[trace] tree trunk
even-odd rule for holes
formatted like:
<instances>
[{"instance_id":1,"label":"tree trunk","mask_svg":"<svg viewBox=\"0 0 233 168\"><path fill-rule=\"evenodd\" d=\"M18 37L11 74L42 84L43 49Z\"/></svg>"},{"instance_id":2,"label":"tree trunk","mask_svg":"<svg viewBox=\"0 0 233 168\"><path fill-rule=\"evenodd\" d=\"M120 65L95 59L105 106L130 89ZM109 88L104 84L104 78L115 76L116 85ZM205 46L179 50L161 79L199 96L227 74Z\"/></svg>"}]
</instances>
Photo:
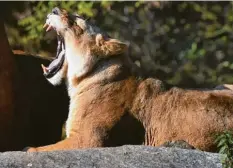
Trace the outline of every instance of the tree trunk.
<instances>
[{"instance_id":1,"label":"tree trunk","mask_svg":"<svg viewBox=\"0 0 233 168\"><path fill-rule=\"evenodd\" d=\"M5 31L4 24L4 20L3 16L5 16L4 13L4 6L1 2L0 5L0 138L0 151L4 151L8 149L10 149L12 141L13 114L14 109L14 105L13 98L14 100L13 91L13 77L14 77L13 73L14 61L13 56Z\"/></svg>"}]
</instances>

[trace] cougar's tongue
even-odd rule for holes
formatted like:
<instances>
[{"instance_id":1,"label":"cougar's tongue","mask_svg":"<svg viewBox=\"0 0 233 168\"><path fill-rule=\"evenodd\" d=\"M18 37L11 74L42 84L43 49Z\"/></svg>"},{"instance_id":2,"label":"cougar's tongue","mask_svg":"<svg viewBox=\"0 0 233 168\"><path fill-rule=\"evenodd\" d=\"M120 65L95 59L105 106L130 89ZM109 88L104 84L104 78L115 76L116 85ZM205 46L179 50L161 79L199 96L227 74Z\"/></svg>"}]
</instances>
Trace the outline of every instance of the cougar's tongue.
<instances>
[{"instance_id":1,"label":"cougar's tongue","mask_svg":"<svg viewBox=\"0 0 233 168\"><path fill-rule=\"evenodd\" d=\"M58 56L52 61L48 67L43 67L43 64L42 67L44 71L44 75L46 78L50 78L54 76L62 67L63 63L64 63L65 53L63 50L62 52L60 52Z\"/></svg>"}]
</instances>

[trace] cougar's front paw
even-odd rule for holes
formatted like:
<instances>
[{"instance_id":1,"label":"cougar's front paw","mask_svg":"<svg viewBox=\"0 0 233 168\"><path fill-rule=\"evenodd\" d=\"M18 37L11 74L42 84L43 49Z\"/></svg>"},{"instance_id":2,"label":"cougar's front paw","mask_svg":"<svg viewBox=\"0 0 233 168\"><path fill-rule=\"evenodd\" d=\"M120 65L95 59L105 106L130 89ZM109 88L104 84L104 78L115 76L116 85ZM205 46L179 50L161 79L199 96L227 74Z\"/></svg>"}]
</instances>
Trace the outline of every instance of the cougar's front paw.
<instances>
[{"instance_id":1,"label":"cougar's front paw","mask_svg":"<svg viewBox=\"0 0 233 168\"><path fill-rule=\"evenodd\" d=\"M30 147L26 147L21 151L28 152L36 152L38 150L36 148Z\"/></svg>"}]
</instances>

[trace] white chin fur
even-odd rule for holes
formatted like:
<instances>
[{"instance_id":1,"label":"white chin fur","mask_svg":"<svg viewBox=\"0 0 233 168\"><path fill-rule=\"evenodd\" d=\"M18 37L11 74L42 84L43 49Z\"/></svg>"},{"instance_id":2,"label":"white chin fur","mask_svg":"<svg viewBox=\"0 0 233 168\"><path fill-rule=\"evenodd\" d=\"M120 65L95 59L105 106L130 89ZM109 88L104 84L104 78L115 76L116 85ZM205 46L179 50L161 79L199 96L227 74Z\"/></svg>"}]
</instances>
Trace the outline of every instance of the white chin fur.
<instances>
[{"instance_id":1,"label":"white chin fur","mask_svg":"<svg viewBox=\"0 0 233 168\"><path fill-rule=\"evenodd\" d=\"M63 67L61 70L57 72L54 76L50 78L46 78L52 85L56 86L60 84L61 84L63 77L64 79L63 71Z\"/></svg>"}]
</instances>

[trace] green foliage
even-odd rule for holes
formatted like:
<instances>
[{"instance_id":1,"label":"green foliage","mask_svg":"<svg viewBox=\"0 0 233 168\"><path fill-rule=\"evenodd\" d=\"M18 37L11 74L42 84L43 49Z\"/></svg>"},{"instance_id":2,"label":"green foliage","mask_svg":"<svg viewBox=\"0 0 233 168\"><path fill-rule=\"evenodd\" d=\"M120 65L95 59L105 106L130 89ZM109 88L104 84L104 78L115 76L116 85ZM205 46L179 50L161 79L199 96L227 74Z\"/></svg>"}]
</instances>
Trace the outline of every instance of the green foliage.
<instances>
[{"instance_id":1,"label":"green foliage","mask_svg":"<svg viewBox=\"0 0 233 168\"><path fill-rule=\"evenodd\" d=\"M64 8L71 12L75 12L82 15L91 22L102 28L113 37L130 43L129 54L132 60L138 64L145 73L153 75L171 84L183 87L211 87L221 83L233 83L233 29L233 2L160 2L153 1L149 2L143 1L129 2L97 1L99 2L79 1L33 1L29 2L25 2L25 13L18 19L17 28L8 24L8 32L9 40L13 48L20 48L29 52L53 56L56 46L56 38L55 34L45 32L42 28L48 13L56 6Z\"/></svg>"},{"instance_id":2,"label":"green foliage","mask_svg":"<svg viewBox=\"0 0 233 168\"><path fill-rule=\"evenodd\" d=\"M28 46L26 43L33 43L33 46L29 45L29 48L25 48L30 51L28 52L33 52L37 47L36 52L38 52L42 49L40 44L42 40L45 43L50 44L52 40L46 38L46 42L44 38L45 36L45 32L42 28L46 18L47 14L56 6L62 7L63 8L67 10L71 10L85 16L89 17L93 17L95 10L93 10L93 6L94 2L87 2L79 1L81 2L69 1L51 1L47 2L43 1L38 1L40 2L30 2L30 6L32 6L31 15L29 15L22 19L18 21L18 25L25 30L25 35L22 40L23 45Z\"/></svg>"},{"instance_id":3,"label":"green foliage","mask_svg":"<svg viewBox=\"0 0 233 168\"><path fill-rule=\"evenodd\" d=\"M232 168L233 166L233 135L231 131L225 131L221 133L220 133L216 136L215 143L216 143L219 150L220 155L221 154L225 154L223 155L222 156L222 163L224 168Z\"/></svg>"}]
</instances>

